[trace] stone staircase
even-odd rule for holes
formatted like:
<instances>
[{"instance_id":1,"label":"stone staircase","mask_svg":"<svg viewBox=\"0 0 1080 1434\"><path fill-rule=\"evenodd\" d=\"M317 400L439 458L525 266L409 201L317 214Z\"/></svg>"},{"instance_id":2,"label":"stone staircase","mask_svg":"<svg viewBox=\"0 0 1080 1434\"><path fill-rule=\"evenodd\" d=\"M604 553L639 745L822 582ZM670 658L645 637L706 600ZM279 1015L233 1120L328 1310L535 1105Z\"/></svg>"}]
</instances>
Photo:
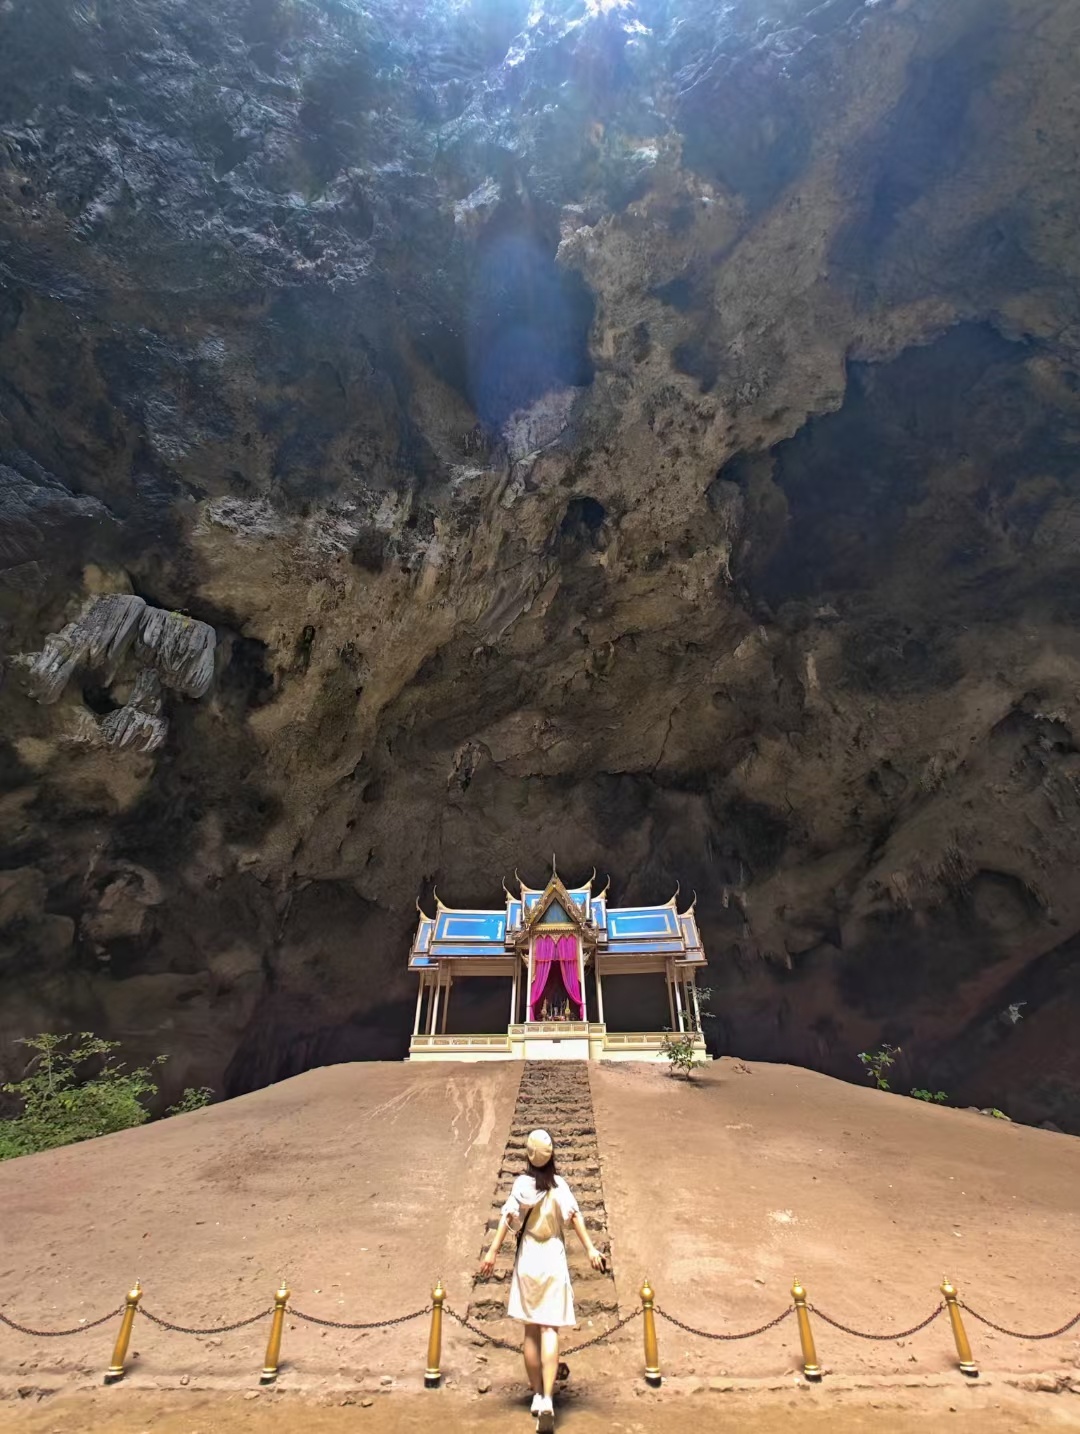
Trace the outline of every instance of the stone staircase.
<instances>
[{"instance_id":1,"label":"stone staircase","mask_svg":"<svg viewBox=\"0 0 1080 1434\"><path fill-rule=\"evenodd\" d=\"M487 1226L486 1242L490 1242L514 1178L525 1170L525 1145L528 1134L537 1127L547 1130L553 1139L557 1169L575 1194L592 1240L611 1262L611 1252L587 1062L572 1061L532 1061L525 1064ZM593 1271L574 1232L568 1231L566 1240L580 1334L570 1339L596 1335L619 1319L615 1285L612 1274ZM468 1316L493 1336L520 1342L522 1327L505 1316L517 1239L512 1232L505 1241L491 1281L475 1281Z\"/></svg>"}]
</instances>

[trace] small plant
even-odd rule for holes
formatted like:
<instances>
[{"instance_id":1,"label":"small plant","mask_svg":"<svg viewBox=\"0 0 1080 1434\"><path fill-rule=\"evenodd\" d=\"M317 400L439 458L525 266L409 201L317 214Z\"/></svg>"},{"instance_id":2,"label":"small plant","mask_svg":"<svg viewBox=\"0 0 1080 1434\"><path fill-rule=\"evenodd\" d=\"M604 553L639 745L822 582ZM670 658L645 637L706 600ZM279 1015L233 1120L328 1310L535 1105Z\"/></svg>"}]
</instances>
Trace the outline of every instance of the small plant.
<instances>
[{"instance_id":1,"label":"small plant","mask_svg":"<svg viewBox=\"0 0 1080 1434\"><path fill-rule=\"evenodd\" d=\"M27 1074L20 1081L5 1083L1 1089L23 1101L21 1115L0 1121L0 1160L57 1147L143 1124L151 1117L142 1099L157 1092L151 1069L166 1059L159 1056L150 1066L127 1070L113 1055L119 1044L85 1032L75 1035L42 1034L18 1041L35 1052Z\"/></svg>"},{"instance_id":2,"label":"small plant","mask_svg":"<svg viewBox=\"0 0 1080 1434\"><path fill-rule=\"evenodd\" d=\"M887 1078L887 1072L901 1051L900 1047L884 1044L875 1051L859 1053L858 1058L866 1070L869 1077L880 1091L890 1091L891 1087Z\"/></svg>"},{"instance_id":3,"label":"small plant","mask_svg":"<svg viewBox=\"0 0 1080 1434\"><path fill-rule=\"evenodd\" d=\"M946 1093L942 1091L932 1092L928 1090L917 1088L912 1088L910 1092L910 1096L915 1099L929 1103L944 1104L948 1103L948 1097Z\"/></svg>"},{"instance_id":4,"label":"small plant","mask_svg":"<svg viewBox=\"0 0 1080 1434\"><path fill-rule=\"evenodd\" d=\"M693 1033L675 1033L667 1032L661 1046L661 1052L670 1063L672 1075L678 1070L689 1080L692 1076L693 1072L702 1062Z\"/></svg>"},{"instance_id":5,"label":"small plant","mask_svg":"<svg viewBox=\"0 0 1080 1434\"><path fill-rule=\"evenodd\" d=\"M178 1102L165 1111L165 1116L173 1116L189 1113L204 1108L210 1104L214 1093L212 1089L205 1087L197 1088L187 1087L183 1092Z\"/></svg>"},{"instance_id":6,"label":"small plant","mask_svg":"<svg viewBox=\"0 0 1080 1434\"><path fill-rule=\"evenodd\" d=\"M35 1053L22 1080L4 1084L0 1089L22 1101L22 1114L0 1121L0 1160L66 1145L146 1123L151 1118L144 1099L158 1092L153 1070L167 1059L161 1055L147 1066L129 1070L114 1057L119 1044L85 1032L75 1035L42 1034L18 1041ZM177 1103L164 1112L169 1116L191 1112L209 1104L214 1094L209 1088L186 1088Z\"/></svg>"}]
</instances>

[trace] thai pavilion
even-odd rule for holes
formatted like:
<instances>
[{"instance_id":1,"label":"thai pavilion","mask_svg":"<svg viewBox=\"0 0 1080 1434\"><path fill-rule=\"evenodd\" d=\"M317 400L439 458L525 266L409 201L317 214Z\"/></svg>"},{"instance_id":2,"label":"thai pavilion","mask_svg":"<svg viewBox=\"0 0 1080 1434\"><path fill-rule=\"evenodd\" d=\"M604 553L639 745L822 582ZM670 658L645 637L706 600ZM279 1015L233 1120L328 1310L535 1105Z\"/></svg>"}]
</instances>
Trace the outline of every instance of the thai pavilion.
<instances>
[{"instance_id":1,"label":"thai pavilion","mask_svg":"<svg viewBox=\"0 0 1080 1434\"><path fill-rule=\"evenodd\" d=\"M606 888L594 896L592 878L580 887L567 888L554 871L543 890L520 885L499 910L463 910L446 907L437 897L434 917L421 912L408 966L420 976L410 1060L602 1059L663 1060L661 1048L668 1031L687 1032L705 1055L696 985L697 972L706 964L692 904L680 914L676 896L662 906L609 908ZM446 1033L448 1007L455 983L480 976L506 976L509 1023L504 1033L459 1035ZM604 984L611 978L654 973L665 977L668 1010L657 1010L657 1030L609 1032L604 1015Z\"/></svg>"}]
</instances>

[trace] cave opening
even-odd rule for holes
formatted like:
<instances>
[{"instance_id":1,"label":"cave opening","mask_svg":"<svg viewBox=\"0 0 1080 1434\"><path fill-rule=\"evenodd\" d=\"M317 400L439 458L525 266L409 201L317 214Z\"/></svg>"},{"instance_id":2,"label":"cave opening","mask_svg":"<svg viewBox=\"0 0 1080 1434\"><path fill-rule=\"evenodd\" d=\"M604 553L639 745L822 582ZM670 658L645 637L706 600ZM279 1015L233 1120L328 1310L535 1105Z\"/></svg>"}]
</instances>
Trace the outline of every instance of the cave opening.
<instances>
[{"instance_id":1,"label":"cave opening","mask_svg":"<svg viewBox=\"0 0 1080 1434\"><path fill-rule=\"evenodd\" d=\"M468 291L465 387L482 425L498 431L513 413L526 408L552 391L568 387L588 387L594 375L587 337L594 318L594 298L581 275L558 266L555 257L558 235L539 216L510 205L490 222L475 253Z\"/></svg>"}]
</instances>

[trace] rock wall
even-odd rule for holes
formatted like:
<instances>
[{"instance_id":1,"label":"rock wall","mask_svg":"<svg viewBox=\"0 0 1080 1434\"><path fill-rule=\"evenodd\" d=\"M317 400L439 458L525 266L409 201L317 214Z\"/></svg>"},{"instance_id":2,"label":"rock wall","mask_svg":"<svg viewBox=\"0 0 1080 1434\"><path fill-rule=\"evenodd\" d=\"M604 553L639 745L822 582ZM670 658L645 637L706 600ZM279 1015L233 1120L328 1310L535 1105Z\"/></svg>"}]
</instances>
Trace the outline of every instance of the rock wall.
<instances>
[{"instance_id":1,"label":"rock wall","mask_svg":"<svg viewBox=\"0 0 1080 1434\"><path fill-rule=\"evenodd\" d=\"M237 1092L322 1061L401 1053L413 997L402 965L417 894L491 903L514 866L538 882L554 849L563 870L610 869L621 901L697 888L722 1048L860 1078L855 1053L881 1038L903 1045L901 1079L1080 1131L1080 962L1077 535L1080 531L1080 253L1075 245L1080 14L1070 0L543 0L355 0L139 0L120 6L10 0L0 11L0 952L0 1068L17 1069L16 1035L67 1022L117 1035L134 1054L169 1052L168 1081Z\"/></svg>"}]
</instances>

